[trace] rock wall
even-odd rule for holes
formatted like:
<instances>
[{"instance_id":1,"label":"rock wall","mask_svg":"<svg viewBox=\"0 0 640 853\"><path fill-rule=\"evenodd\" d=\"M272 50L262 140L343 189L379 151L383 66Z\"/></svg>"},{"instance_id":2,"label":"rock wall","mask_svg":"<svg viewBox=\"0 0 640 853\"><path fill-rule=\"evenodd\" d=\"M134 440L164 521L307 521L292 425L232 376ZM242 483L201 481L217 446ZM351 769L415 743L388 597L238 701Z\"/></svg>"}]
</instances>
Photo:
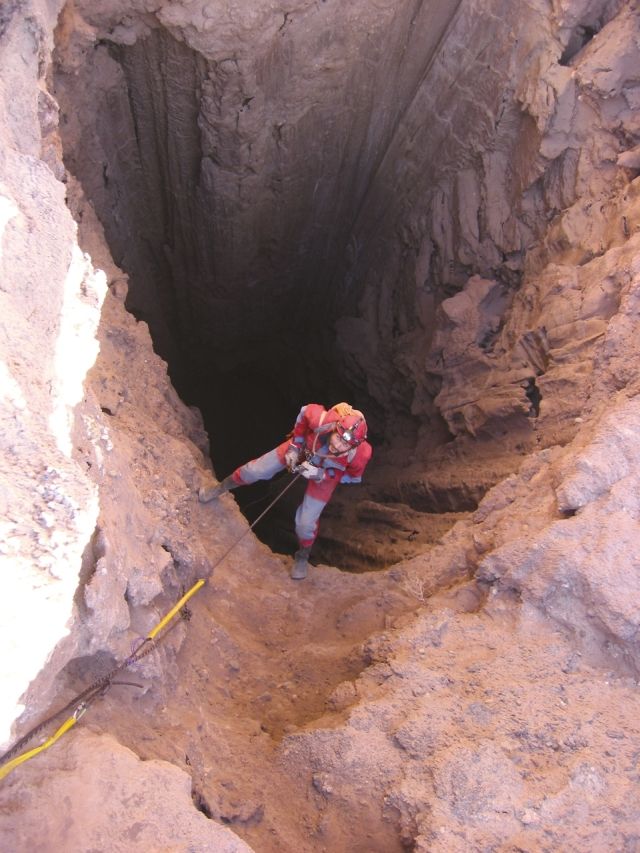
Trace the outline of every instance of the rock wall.
<instances>
[{"instance_id":1,"label":"rock wall","mask_svg":"<svg viewBox=\"0 0 640 853\"><path fill-rule=\"evenodd\" d=\"M249 12L219 4L135 4L125 12L96 10L90 2L68 5L58 30L55 93L63 105L66 161L96 206L117 261L132 274L127 305L149 324L179 386L243 363L261 363L265 379L286 372L294 401L310 393L330 397L338 377L347 377L350 394L368 409L378 444L410 432L421 457L458 434L509 431L525 447L559 440L568 427L532 418L542 396L547 409L564 386L545 374L548 345L530 303L554 276L554 266L583 264L629 238L636 218L634 192L628 193L638 132L636 114L637 21L632 7L620 0L528 5L524 10L491 0L481 3L351 4L348 10L304 1L282 11L265 2ZM499 284L487 327L476 330L482 358L443 366L441 303L465 287L473 274ZM470 371L488 372L497 357L502 380L482 380L495 398L484 400L478 387L466 396L478 410L471 416L456 388ZM615 50L615 71L602 72ZM549 295L542 311L556 311ZM496 481L496 473L486 472L486 486Z\"/></svg>"},{"instance_id":2,"label":"rock wall","mask_svg":"<svg viewBox=\"0 0 640 853\"><path fill-rule=\"evenodd\" d=\"M408 400L421 422L413 450L388 455L394 467L380 474L379 495L433 510L465 508L477 502L487 488L513 470L517 460L532 449L569 441L586 418L607 402L611 389L635 382L627 372L623 381L595 377L593 367L604 367L609 334L619 337L618 309L625 313L637 245L638 171L633 166L638 139L637 110L638 17L629 4L565 4L534 26L527 16L543 14L533 5L515 23L504 13L516 37L508 59L487 62L493 73L505 75L500 87L477 87L483 72L474 64L457 70L454 27L438 78L442 84L427 87L413 119L416 159L427 145L439 145L438 175L419 173L411 158L396 157L397 169L411 169L411 179L394 178L416 201L396 192L398 213L386 215L387 239L381 242L377 232L356 279L363 283L358 318L342 317L337 325L355 370L379 387L378 398L391 386ZM453 103L436 110L427 99L446 89L453 77L467 110ZM435 133L420 119L424 114L438 116ZM487 111L484 94L494 95L493 108ZM398 466L406 466L400 478L394 473ZM485 49L500 52L497 43ZM441 499L446 491L456 500Z\"/></svg>"},{"instance_id":3,"label":"rock wall","mask_svg":"<svg viewBox=\"0 0 640 853\"><path fill-rule=\"evenodd\" d=\"M55 91L66 117L61 129L69 168L80 178L104 223L117 261L132 274L128 306L150 323L157 344L178 370L186 358L191 372L258 361L288 372L296 403L316 379L316 365L332 336L331 319L343 313L350 294L333 270L352 240L352 227L405 109L460 4L371 3L360 0L346 7L303 0L280 7L267 0L256 5L137 3L105 12L89 1L69 5L59 29Z\"/></svg>"},{"instance_id":4,"label":"rock wall","mask_svg":"<svg viewBox=\"0 0 640 853\"><path fill-rule=\"evenodd\" d=\"M210 573L210 561L202 545L190 538L188 510L178 510L181 500L190 502L208 446L199 414L184 407L167 379L166 365L153 351L148 329L124 310L128 279L112 262L100 225L76 181L64 170L57 128L57 106L46 86L58 6L36 2L8 4L0 15L1 166L0 170L2 345L2 459L0 470L2 510L0 555L5 586L0 624L4 646L0 739L6 746L75 694L80 672L99 678L153 627L179 596L184 585ZM68 800L83 804L66 817L53 809L48 832L39 820L38 841L29 839L28 823L10 817L34 802L33 785L27 785L27 796L3 801L3 845L15 849L66 845L61 839L71 824L79 831L66 839L71 849L91 838L99 845L114 839L114 821L102 827L95 821L108 802L98 783L122 780L112 808L122 808L122 843L152 844L158 833L158 810L169 814L166 834L231 851L248 849L235 835L194 811L188 774L167 765L141 767L133 755L104 738L89 736L80 748L81 758L63 757L62 779L72 771L77 787ZM142 788L145 792L139 821L131 821L130 797ZM137 676L152 679L163 666L157 659ZM76 763L89 770L84 781ZM152 790L161 806L148 800Z\"/></svg>"},{"instance_id":5,"label":"rock wall","mask_svg":"<svg viewBox=\"0 0 640 853\"><path fill-rule=\"evenodd\" d=\"M283 11L270 5L131 3L58 5L35 1L7 3L0 12L2 349L2 557L9 586L1 622L7 653L2 674L4 739L21 733L125 657L197 576L209 583L186 621L88 716L91 722L11 774L0 790L0 832L8 847L55 850L109 837L134 850L157 845L260 851L539 849L633 849L637 843L638 667L638 411L637 335L639 264L636 92L638 16L631 4L592 2L529 4L517 17L507 4L295 4ZM210 465L201 418L178 399L146 327L124 310L129 278L114 262L88 193L98 208L125 222L103 222L123 258L154 257L167 341L196 314L225 350L235 339L222 329L223 309L286 268L290 289L307 268L283 248L293 242L316 260L307 295L312 305L321 281L341 282L325 301L354 308L338 325L345 363L365 378L389 440L387 462L371 472L373 498L354 517L381 542L386 530L411 536L425 508L457 508L452 529L412 555L396 542L397 565L378 574L344 575L329 566L314 566L307 586L291 586L288 559L276 557L249 535L232 497L202 508L193 495ZM318 212L306 219L310 188L292 166L334 148L341 156L326 163L329 186L352 182L326 235ZM372 103L353 129L331 99L337 79ZM214 251L228 244L193 291L172 291L161 282L202 274L185 259ZM244 239L274 220L272 255L240 256ZM343 65L346 37L356 29L364 63ZM420 419L416 441L404 437L396 407ZM155 125L136 125L137 97L159 112ZM418 165L429 127L441 159ZM145 200L147 216L130 199L113 204L128 182ZM275 139L267 114L282 109L288 119ZM375 99L374 84L412 97ZM305 80L319 113L301 110ZM52 34L56 25L58 76L51 74ZM208 209L210 178L222 208ZM60 134L54 89L65 101ZM185 158L165 155L183 137ZM155 64L165 81L147 89ZM338 256L332 279L323 263ZM338 258L347 244L348 272Z\"/></svg>"},{"instance_id":6,"label":"rock wall","mask_svg":"<svg viewBox=\"0 0 640 853\"><path fill-rule=\"evenodd\" d=\"M1 111L0 260L2 431L2 459L0 463L1 534L0 554L5 585L0 622L4 649L2 668L3 699L0 717L0 741L8 740L11 724L24 707L20 699L54 648L69 634L69 623L79 579L82 554L91 537L99 512L97 488L73 454L73 415L83 396L83 381L98 352L95 335L106 287L104 275L94 269L77 244L75 223L65 204L65 189L47 163L57 107L47 91L44 77L52 44L55 10L44 8L22 21L23 4L9 3L0 14Z\"/></svg>"},{"instance_id":7,"label":"rock wall","mask_svg":"<svg viewBox=\"0 0 640 853\"><path fill-rule=\"evenodd\" d=\"M522 299L536 298L528 290L548 263L581 264L628 239L635 214L627 186L636 173L624 166L637 144L636 96L637 17L629 3L579 3L529 4L524 8L492 2L467 4L447 32L446 49L436 54L428 74L398 124L382 165L377 169L351 238L358 250L346 265L357 303L357 319L343 318L338 322L339 339L376 400L385 400L390 386L397 390L399 410L412 395L411 411L421 416L424 445L439 423L431 402L441 380L438 345L434 343L435 309L443 299L461 289L473 273L499 282L505 292L502 310L493 310L494 329L484 329L486 350L498 330L520 321L509 306L515 289ZM520 409L527 409L526 393L517 392ZM616 72L603 72L612 62Z\"/></svg>"}]
</instances>

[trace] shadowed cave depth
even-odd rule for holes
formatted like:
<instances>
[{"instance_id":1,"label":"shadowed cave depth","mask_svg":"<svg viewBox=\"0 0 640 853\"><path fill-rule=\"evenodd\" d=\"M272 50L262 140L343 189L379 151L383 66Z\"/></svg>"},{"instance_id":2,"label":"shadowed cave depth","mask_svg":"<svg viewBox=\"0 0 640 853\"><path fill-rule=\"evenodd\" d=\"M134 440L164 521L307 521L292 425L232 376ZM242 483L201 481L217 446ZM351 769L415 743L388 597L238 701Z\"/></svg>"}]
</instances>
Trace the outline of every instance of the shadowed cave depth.
<instances>
[{"instance_id":1,"label":"shadowed cave depth","mask_svg":"<svg viewBox=\"0 0 640 853\"><path fill-rule=\"evenodd\" d=\"M67 7L57 29L55 83L66 166L77 176L100 217L114 258L129 277L128 309L149 324L156 350L167 360L172 380L184 400L202 411L219 480L240 463L271 448L287 433L301 404L315 400L330 405L344 398L366 411L376 455L360 500L405 504L416 513L415 524L400 533L405 545L428 516L436 516L436 536L462 512L466 512L540 440L536 424L544 394L536 378L545 372L545 341L533 336L522 344L525 358L517 372L497 364L508 400L478 407L474 383L501 351L494 351L526 266L527 251L556 209L573 201L577 160L570 146L546 163L535 154L540 132L515 95L508 50L516 50L528 22L516 19L506 46L494 40L491 21L478 10L461 11L461 3L415 4L406 1L385 18L365 1L357 9L370 28L348 34L358 47L346 53L337 20L320 8L293 16L275 33L236 34L237 41L177 37L157 20L145 19L134 39L117 34L84 45ZM322 530L335 545L317 551L343 565L384 565L410 553L349 545L378 510L365 507L359 517L341 489L334 520ZM477 275L494 282L477 306L459 318L439 307ZM287 552L293 545L289 507L281 506L257 533L274 548ZM271 488L258 485L238 497L252 521ZM444 361L442 345L451 324L463 324L468 339ZM473 347L479 352L456 380L455 396L443 392L442 382ZM582 21L580 31L595 31L593 23ZM509 5L495 3L509 18Z\"/></svg>"},{"instance_id":2,"label":"shadowed cave depth","mask_svg":"<svg viewBox=\"0 0 640 853\"><path fill-rule=\"evenodd\" d=\"M56 93L63 108L63 139L77 139L76 120L82 115L81 144L66 144L65 163L81 180L102 221L115 260L130 275L127 307L150 327L156 350L167 360L172 380L184 400L202 411L219 480L240 463L273 447L288 432L301 404L315 399L328 405L346 398L366 411L377 456L396 439L411 447L418 425L410 411L411 381L395 371L394 384L381 400L370 395L363 367L345 358L336 343L335 323L360 309L340 267L354 241L349 229L369 191L368 176L378 163L379 153L363 164L358 144L350 141L350 158L341 152L348 134L337 124L325 133L321 158L305 157L285 143L287 122L273 124L263 163L255 165L245 155L241 119L256 109L253 97L243 97L235 114L232 104L247 85L237 62L210 61L160 28L130 45L98 42L78 73L66 74L63 61L57 68ZM255 531L275 549L289 551L294 545L290 506L282 506ZM235 495L252 521L274 490L264 483ZM362 137L375 133L368 103L353 123ZM385 151L393 126L369 141L377 152ZM349 82L345 79L338 98L347 101ZM317 186L323 182L331 185L317 197ZM282 191L289 183L299 186L295 193ZM86 103L87 91L101 94ZM63 39L64 15L58 38Z\"/></svg>"}]
</instances>

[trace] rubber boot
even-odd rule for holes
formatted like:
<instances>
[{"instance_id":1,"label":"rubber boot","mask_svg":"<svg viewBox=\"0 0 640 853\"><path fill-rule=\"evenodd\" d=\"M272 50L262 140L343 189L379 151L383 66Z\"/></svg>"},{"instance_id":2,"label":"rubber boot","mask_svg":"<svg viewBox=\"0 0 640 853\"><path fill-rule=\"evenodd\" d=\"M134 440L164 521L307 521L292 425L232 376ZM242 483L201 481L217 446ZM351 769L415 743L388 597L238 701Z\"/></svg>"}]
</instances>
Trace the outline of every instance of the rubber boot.
<instances>
[{"instance_id":1,"label":"rubber boot","mask_svg":"<svg viewBox=\"0 0 640 853\"><path fill-rule=\"evenodd\" d=\"M203 486L199 489L198 496L200 503L206 503L218 498L227 492L237 487L239 485L233 480L232 476L228 476L216 486L207 488Z\"/></svg>"},{"instance_id":2,"label":"rubber boot","mask_svg":"<svg viewBox=\"0 0 640 853\"><path fill-rule=\"evenodd\" d=\"M304 547L306 548L301 548L294 554L294 564L290 575L292 579L303 579L307 577L308 567L308 560L311 549L311 547Z\"/></svg>"}]
</instances>

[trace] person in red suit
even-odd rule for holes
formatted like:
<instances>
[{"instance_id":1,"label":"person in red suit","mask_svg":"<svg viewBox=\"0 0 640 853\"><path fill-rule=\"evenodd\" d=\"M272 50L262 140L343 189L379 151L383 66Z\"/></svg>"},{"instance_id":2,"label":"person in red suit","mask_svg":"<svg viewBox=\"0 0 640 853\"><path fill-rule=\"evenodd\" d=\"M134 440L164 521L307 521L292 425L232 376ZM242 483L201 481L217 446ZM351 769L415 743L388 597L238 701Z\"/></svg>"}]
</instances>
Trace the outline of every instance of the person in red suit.
<instances>
[{"instance_id":1,"label":"person in red suit","mask_svg":"<svg viewBox=\"0 0 640 853\"><path fill-rule=\"evenodd\" d=\"M320 516L339 483L359 483L372 455L372 447L367 441L367 425L363 414L346 403L339 403L327 411L322 405L311 403L301 408L289 439L265 454L241 466L216 486L199 488L199 502L206 503L233 489L262 480L267 480L286 468L301 475L308 481L303 500L295 513L295 528L299 543L291 575L294 580L307 577L309 555L317 535Z\"/></svg>"}]
</instances>

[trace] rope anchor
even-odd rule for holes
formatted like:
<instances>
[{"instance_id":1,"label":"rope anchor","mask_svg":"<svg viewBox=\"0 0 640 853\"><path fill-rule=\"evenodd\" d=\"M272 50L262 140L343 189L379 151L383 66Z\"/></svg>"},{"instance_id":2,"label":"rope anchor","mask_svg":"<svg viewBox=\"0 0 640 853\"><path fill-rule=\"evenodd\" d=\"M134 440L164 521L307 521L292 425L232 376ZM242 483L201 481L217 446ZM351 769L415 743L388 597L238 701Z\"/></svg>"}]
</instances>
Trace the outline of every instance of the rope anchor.
<instances>
[{"instance_id":1,"label":"rope anchor","mask_svg":"<svg viewBox=\"0 0 640 853\"><path fill-rule=\"evenodd\" d=\"M184 617L186 622L190 619L190 610L184 606L206 583L206 579L199 579L193 585L167 613L140 643L132 654L105 676L99 679L75 697L64 707L35 727L24 736L0 758L0 781L4 779L18 766L52 746L83 717L95 700L105 695L112 685L141 686L128 682L118 682L113 680L117 675L156 649L158 634L182 611L189 616ZM216 562L212 567L211 572L216 568L288 490L302 474L297 474L244 532L233 543ZM52 735L40 745L16 756L19 751L37 734L54 721L73 708L73 712Z\"/></svg>"}]
</instances>

